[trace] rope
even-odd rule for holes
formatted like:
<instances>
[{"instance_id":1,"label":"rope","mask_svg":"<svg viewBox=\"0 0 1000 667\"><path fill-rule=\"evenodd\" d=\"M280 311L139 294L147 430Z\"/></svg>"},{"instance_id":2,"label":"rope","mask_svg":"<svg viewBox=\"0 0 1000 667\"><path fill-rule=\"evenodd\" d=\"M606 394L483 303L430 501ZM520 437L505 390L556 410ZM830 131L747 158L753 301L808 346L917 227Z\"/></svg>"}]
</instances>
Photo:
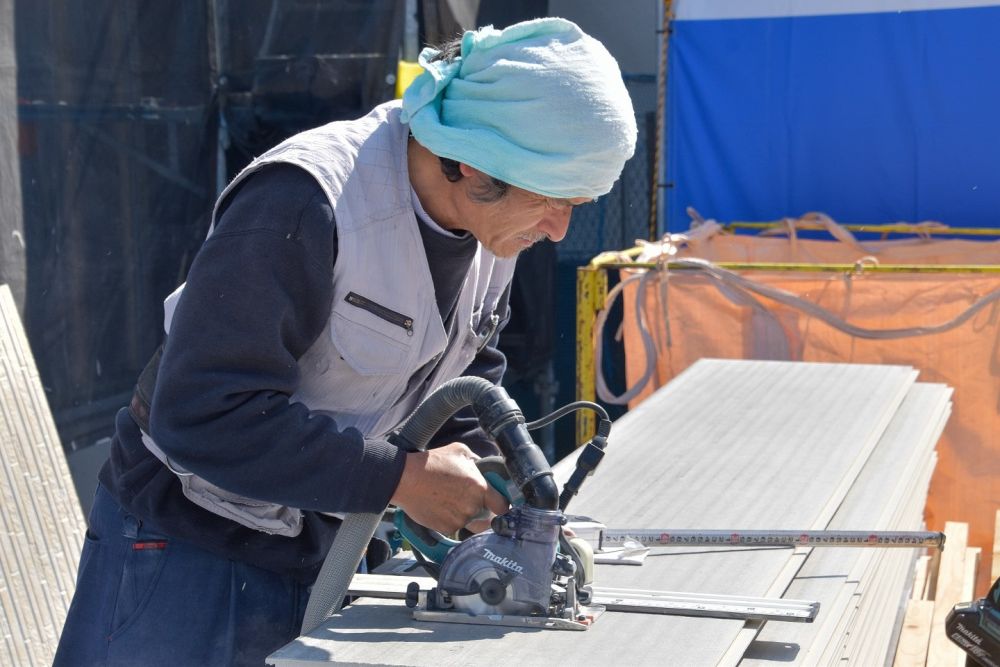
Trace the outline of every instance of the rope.
<instances>
[{"instance_id":1,"label":"rope","mask_svg":"<svg viewBox=\"0 0 1000 667\"><path fill-rule=\"evenodd\" d=\"M627 404L645 387L655 370L656 349L647 325L644 312L646 289L652 277L666 276L667 268L655 268L625 279L609 292L604 309L598 312L595 325L595 365L598 396L607 403L617 405ZM784 290L761 284L704 260L691 258L672 260L669 266L702 274L710 278L717 290L735 303L766 311L769 316L774 317L753 295L762 296L814 317L847 334L859 338L877 340L901 339L942 333L960 326L988 306L1000 300L1000 289L995 290L977 300L956 317L937 324L917 327L878 329L854 325L822 307ZM611 307L624 288L635 281L639 282L636 292L635 307L638 327L645 353L646 367L644 373L635 384L617 397L608 390L601 365L601 355L604 324ZM862 272L872 258L862 258L855 269Z\"/></svg>"}]
</instances>

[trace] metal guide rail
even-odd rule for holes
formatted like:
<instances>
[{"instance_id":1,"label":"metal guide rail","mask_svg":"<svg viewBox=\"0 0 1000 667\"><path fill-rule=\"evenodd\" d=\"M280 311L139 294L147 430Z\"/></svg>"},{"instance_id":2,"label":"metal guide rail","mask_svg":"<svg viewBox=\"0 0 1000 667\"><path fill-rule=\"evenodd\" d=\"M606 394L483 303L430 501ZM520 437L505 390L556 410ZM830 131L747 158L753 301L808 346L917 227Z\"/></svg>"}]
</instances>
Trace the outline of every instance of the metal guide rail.
<instances>
[{"instance_id":1,"label":"metal guide rail","mask_svg":"<svg viewBox=\"0 0 1000 667\"><path fill-rule=\"evenodd\" d=\"M618 588L594 586L592 598L588 606L598 614L604 611L692 616L748 620L766 620L790 622L813 622L819 610L819 603L803 600ZM348 595L389 599L406 599L408 586L415 583L422 591L433 587L437 583L433 578L403 575L355 574L348 590ZM461 623L507 625L535 625L558 629L585 629L547 617L504 616L491 619L452 613L419 610L413 614L415 619Z\"/></svg>"},{"instance_id":2,"label":"metal guide rail","mask_svg":"<svg viewBox=\"0 0 1000 667\"><path fill-rule=\"evenodd\" d=\"M671 615L697 616L746 620L767 620L791 622L813 622L818 612L820 603L806 600L687 593L663 591L599 587L595 585L591 604L603 606L609 611Z\"/></svg>"}]
</instances>

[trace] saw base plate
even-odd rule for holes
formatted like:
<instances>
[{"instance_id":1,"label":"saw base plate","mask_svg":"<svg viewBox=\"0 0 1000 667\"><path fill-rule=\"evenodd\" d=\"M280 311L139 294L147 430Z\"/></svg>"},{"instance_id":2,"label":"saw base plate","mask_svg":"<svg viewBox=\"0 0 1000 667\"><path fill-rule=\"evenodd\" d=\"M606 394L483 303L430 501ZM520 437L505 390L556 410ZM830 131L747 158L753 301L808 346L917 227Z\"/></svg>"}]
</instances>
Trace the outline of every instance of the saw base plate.
<instances>
[{"instance_id":1,"label":"saw base plate","mask_svg":"<svg viewBox=\"0 0 1000 667\"><path fill-rule=\"evenodd\" d=\"M421 621L440 622L466 624L530 628L535 629L566 630L580 631L585 630L606 610L603 606L581 606L581 615L584 620L579 621L561 618L538 616L525 616L506 614L471 615L460 611L433 611L422 609L413 610L413 619Z\"/></svg>"}]
</instances>

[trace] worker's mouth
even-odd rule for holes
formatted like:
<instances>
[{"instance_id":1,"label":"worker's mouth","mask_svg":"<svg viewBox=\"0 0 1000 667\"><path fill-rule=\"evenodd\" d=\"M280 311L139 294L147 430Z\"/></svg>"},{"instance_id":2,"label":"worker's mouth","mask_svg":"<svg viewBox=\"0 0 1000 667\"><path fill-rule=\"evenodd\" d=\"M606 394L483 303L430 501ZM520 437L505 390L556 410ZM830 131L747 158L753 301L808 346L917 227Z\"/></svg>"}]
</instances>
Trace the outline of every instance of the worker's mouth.
<instances>
[{"instance_id":1,"label":"worker's mouth","mask_svg":"<svg viewBox=\"0 0 1000 667\"><path fill-rule=\"evenodd\" d=\"M522 234L515 238L521 244L523 248L528 248L547 237L543 234Z\"/></svg>"}]
</instances>

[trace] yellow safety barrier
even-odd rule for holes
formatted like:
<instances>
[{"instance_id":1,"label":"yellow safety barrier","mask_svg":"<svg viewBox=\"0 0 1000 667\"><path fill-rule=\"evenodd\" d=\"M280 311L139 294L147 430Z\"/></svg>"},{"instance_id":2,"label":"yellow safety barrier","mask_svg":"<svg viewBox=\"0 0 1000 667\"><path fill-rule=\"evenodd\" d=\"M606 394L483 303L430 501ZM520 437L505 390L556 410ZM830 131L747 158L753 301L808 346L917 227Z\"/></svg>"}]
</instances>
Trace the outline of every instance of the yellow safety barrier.
<instances>
[{"instance_id":1,"label":"yellow safety barrier","mask_svg":"<svg viewBox=\"0 0 1000 667\"><path fill-rule=\"evenodd\" d=\"M413 80L423 72L423 68L416 62L400 60L398 62L395 86L395 98L400 99Z\"/></svg>"}]
</instances>

